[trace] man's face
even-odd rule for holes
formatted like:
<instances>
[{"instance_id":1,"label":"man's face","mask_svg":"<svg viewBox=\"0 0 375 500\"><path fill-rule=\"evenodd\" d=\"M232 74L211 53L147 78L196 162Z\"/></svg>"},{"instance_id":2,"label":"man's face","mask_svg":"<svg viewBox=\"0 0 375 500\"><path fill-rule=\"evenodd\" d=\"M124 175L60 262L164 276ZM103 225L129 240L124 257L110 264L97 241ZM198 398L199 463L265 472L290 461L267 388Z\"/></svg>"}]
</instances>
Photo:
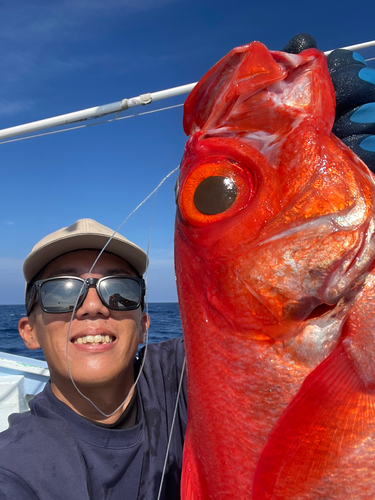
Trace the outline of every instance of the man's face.
<instances>
[{"instance_id":1,"label":"man's face","mask_svg":"<svg viewBox=\"0 0 375 500\"><path fill-rule=\"evenodd\" d=\"M70 371L79 388L105 386L109 383L133 376L133 360L139 343L143 342L148 323L148 316L142 313L141 308L124 312L111 310L102 303L94 287L90 287L82 306L76 311L69 331L71 313L49 314L42 311L38 302L34 307L28 319L28 333L26 337L22 334L20 321L20 332L27 346L32 349L42 347L51 375L53 385L70 384L66 358L66 349L68 345ZM46 268L42 279L60 276L74 276L85 278L98 253L94 250L81 250L66 254L52 261ZM113 275L134 275L128 264L117 256L104 252L89 277L96 278ZM87 336L102 335L110 342L94 344L86 343Z\"/></svg>"}]
</instances>

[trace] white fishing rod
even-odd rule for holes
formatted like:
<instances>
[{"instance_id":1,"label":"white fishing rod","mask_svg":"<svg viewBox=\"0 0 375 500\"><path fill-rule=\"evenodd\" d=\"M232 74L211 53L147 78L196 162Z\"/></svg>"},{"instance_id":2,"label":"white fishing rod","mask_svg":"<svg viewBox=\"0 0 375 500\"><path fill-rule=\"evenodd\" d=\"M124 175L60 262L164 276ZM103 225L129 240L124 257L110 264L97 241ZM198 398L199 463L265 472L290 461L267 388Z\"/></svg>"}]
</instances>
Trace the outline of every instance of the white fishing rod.
<instances>
[{"instance_id":1,"label":"white fishing rod","mask_svg":"<svg viewBox=\"0 0 375 500\"><path fill-rule=\"evenodd\" d=\"M152 102L188 93L193 89L197 82L184 85L151 93L142 94L138 96L130 98L126 98L113 103L98 106L45 119L7 128L0 130L0 140L22 135L44 129L71 124L86 120L90 118L97 118L114 113L118 113L137 106L151 104ZM370 47L375 46L375 40L345 47L342 49L353 50L359 50ZM333 49L324 53L328 55Z\"/></svg>"},{"instance_id":2,"label":"white fishing rod","mask_svg":"<svg viewBox=\"0 0 375 500\"><path fill-rule=\"evenodd\" d=\"M375 40L371 41L361 43L354 45L346 46L341 48L341 49L348 50L353 50L351 51L359 50L370 47L375 46ZM333 50L337 50L336 49L332 49L332 50L326 51L324 52L326 56L327 55L334 51Z\"/></svg>"},{"instance_id":3,"label":"white fishing rod","mask_svg":"<svg viewBox=\"0 0 375 500\"><path fill-rule=\"evenodd\" d=\"M97 106L90 108L53 117L36 121L21 125L0 130L0 140L48 128L71 124L85 120L89 118L98 118L113 113L118 113L137 106L150 104L152 102L184 94L189 93L196 84L194 83L172 88L152 93L142 94L138 96L130 98L126 98L116 102L104 105Z\"/></svg>"}]
</instances>

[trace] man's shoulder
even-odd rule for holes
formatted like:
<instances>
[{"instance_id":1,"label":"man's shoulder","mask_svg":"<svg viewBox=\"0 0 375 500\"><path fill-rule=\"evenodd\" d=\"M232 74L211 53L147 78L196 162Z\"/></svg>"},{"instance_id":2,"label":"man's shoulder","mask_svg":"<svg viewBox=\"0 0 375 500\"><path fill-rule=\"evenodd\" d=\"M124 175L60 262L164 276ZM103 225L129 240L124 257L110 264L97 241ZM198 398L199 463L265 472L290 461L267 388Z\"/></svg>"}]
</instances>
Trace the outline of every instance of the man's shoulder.
<instances>
[{"instance_id":1,"label":"man's shoulder","mask_svg":"<svg viewBox=\"0 0 375 500\"><path fill-rule=\"evenodd\" d=\"M26 431L29 427L31 419L31 415L30 411L26 411L28 412L17 414L12 414L9 418L12 423L10 427L0 433L0 462L3 455L2 450L8 446L10 446L15 442L19 441L24 435L28 435Z\"/></svg>"},{"instance_id":2,"label":"man's shoulder","mask_svg":"<svg viewBox=\"0 0 375 500\"><path fill-rule=\"evenodd\" d=\"M177 338L157 343L151 343L142 348L139 354L138 363L140 365L144 363L144 369L147 370L167 372L175 371L180 373L184 360L185 356L184 343L182 338Z\"/></svg>"},{"instance_id":3,"label":"man's shoulder","mask_svg":"<svg viewBox=\"0 0 375 500\"><path fill-rule=\"evenodd\" d=\"M45 419L41 419L33 415L30 411L20 414L13 414L9 417L10 427L6 430L0 433L0 470L5 469L9 471L18 471L20 456L22 456L22 460L28 460L35 461L35 458L46 451L46 448L53 448L56 444L56 434L58 429L54 426L54 422L45 422Z\"/></svg>"},{"instance_id":4,"label":"man's shoulder","mask_svg":"<svg viewBox=\"0 0 375 500\"><path fill-rule=\"evenodd\" d=\"M146 346L145 346L140 350L139 357L141 360L147 352L147 356L151 356L156 358L161 357L167 356L180 355L184 356L184 342L182 337L178 338L175 338L160 342L156 343L150 343Z\"/></svg>"},{"instance_id":5,"label":"man's shoulder","mask_svg":"<svg viewBox=\"0 0 375 500\"><path fill-rule=\"evenodd\" d=\"M150 389L152 393L160 395L169 390L174 391L179 385L182 374L185 388L184 360L185 358L184 343L182 338L177 338L162 342L148 345L141 350L137 361L136 368L137 373L142 368L142 376L140 380L140 385L143 393ZM146 382L146 388L143 382Z\"/></svg>"},{"instance_id":6,"label":"man's shoulder","mask_svg":"<svg viewBox=\"0 0 375 500\"><path fill-rule=\"evenodd\" d=\"M70 477L80 478L81 483L85 478L85 471L75 437L63 422L34 415L30 412L19 414L13 414L10 418L11 427L0 433L0 497L5 498L5 493L9 491L26 491L35 492L26 498L48 498L50 483L46 478L53 478L57 485L55 489L63 491L65 478Z\"/></svg>"},{"instance_id":7,"label":"man's shoulder","mask_svg":"<svg viewBox=\"0 0 375 500\"><path fill-rule=\"evenodd\" d=\"M143 351L138 362L138 369L143 369L138 384L138 390L139 398L147 426L150 431L150 447L155 448L161 435L167 436L177 408L177 417L175 424L179 429L174 431L175 436L180 436L182 444L185 435L187 418L187 403L186 380L184 344L180 338L154 344L150 344ZM176 456L182 456L182 451L175 442L176 448Z\"/></svg>"},{"instance_id":8,"label":"man's shoulder","mask_svg":"<svg viewBox=\"0 0 375 500\"><path fill-rule=\"evenodd\" d=\"M45 449L49 441L52 448L57 443L67 439L70 432L68 427L63 423L33 415L29 410L28 412L17 414L12 414L9 418L10 426L6 431L0 432L0 465L5 454L1 451L7 449L7 457L14 447L18 452L22 449L26 452L31 451L33 455L38 448Z\"/></svg>"}]
</instances>

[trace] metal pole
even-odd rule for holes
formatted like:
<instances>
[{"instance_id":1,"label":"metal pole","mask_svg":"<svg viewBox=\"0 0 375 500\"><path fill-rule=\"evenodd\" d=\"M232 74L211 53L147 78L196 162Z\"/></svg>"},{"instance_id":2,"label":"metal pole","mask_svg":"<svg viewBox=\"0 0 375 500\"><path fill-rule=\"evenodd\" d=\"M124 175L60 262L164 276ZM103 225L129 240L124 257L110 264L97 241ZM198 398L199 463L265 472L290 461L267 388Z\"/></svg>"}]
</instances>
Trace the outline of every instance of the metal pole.
<instances>
[{"instance_id":1,"label":"metal pole","mask_svg":"<svg viewBox=\"0 0 375 500\"><path fill-rule=\"evenodd\" d=\"M94 107L49 118L33 122L0 130L0 139L4 139L36 131L47 128L70 124L88 119L122 111L136 106L149 104L154 101L176 96L190 92L196 83L194 83L152 93L142 95L104 105Z\"/></svg>"},{"instance_id":2,"label":"metal pole","mask_svg":"<svg viewBox=\"0 0 375 500\"><path fill-rule=\"evenodd\" d=\"M108 104L94 107L33 122L0 130L0 140L48 128L75 123L90 118L94 118L108 114L122 111L136 106L149 104L154 101L160 100L188 93L193 89L197 82L152 93L143 94L138 96ZM372 41L346 47L343 49L354 50L358 50L364 48L370 47L375 45L375 40ZM326 51L326 55L333 51Z\"/></svg>"}]
</instances>

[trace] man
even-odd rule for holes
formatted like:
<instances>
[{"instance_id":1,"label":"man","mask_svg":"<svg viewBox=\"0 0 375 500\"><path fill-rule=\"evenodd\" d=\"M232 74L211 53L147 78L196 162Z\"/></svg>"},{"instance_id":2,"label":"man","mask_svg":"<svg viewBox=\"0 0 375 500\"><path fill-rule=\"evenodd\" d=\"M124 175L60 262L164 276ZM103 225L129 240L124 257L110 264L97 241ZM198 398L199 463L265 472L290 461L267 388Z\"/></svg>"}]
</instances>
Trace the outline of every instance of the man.
<instances>
[{"instance_id":1,"label":"man","mask_svg":"<svg viewBox=\"0 0 375 500\"><path fill-rule=\"evenodd\" d=\"M135 360L138 345L143 342L150 320L143 311L144 283L142 276L147 266L147 256L143 250L120 235L115 235L88 275L92 265L114 231L90 219L81 219L71 226L46 236L33 249L24 262L24 275L27 283L26 298L27 316L19 321L19 333L29 349L42 348L50 370L50 383L30 403L30 412L11 416L9 429L0 435L0 498L23 500L94 499L156 499L162 481L162 499L179 498L183 440L186 426L186 400L185 383L177 404L177 416L173 427L172 422L184 357L182 339L151 345ZM172 435L165 475L161 477L167 450L167 440ZM139 382L133 386L139 373Z\"/></svg>"}]
</instances>

